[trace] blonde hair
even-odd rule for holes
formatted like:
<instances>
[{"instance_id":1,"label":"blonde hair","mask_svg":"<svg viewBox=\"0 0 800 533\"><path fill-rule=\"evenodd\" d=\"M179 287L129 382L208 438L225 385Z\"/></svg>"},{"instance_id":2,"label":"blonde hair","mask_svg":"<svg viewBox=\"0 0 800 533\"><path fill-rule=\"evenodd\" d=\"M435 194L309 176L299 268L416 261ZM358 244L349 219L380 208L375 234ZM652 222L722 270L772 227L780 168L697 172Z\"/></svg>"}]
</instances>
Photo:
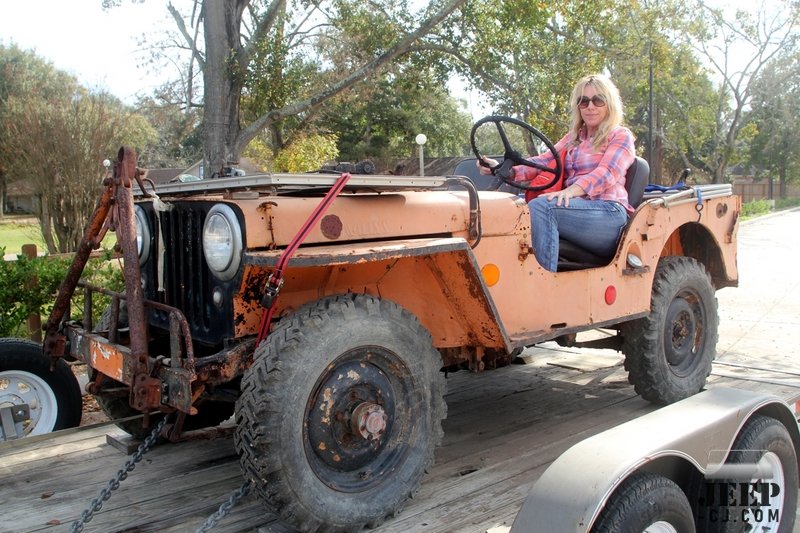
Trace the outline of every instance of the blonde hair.
<instances>
[{"instance_id":1,"label":"blonde hair","mask_svg":"<svg viewBox=\"0 0 800 533\"><path fill-rule=\"evenodd\" d=\"M582 95L585 87L591 85L597 93L605 97L608 112L605 118L598 128L593 139L592 148L598 152L607 141L608 136L614 128L622 125L623 119L623 106L618 88L608 77L598 74L592 74L580 79L574 87L570 104L571 112L571 124L570 131L572 139L572 143L576 145L580 143L580 131L585 125L580 113L578 102Z\"/></svg>"}]
</instances>

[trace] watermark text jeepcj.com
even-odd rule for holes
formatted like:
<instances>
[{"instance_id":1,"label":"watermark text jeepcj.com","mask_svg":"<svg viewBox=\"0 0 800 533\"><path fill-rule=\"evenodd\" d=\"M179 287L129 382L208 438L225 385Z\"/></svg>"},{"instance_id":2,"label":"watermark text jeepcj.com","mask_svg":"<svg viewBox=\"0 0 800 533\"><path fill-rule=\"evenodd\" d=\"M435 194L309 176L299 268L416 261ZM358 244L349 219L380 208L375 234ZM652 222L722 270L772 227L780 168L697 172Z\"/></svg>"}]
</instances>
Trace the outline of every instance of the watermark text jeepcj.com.
<instances>
[{"instance_id":1,"label":"watermark text jeepcj.com","mask_svg":"<svg viewBox=\"0 0 800 533\"><path fill-rule=\"evenodd\" d=\"M710 523L739 522L757 524L767 522L780 523L781 485L772 481L773 475L771 465L763 459L757 463L722 464L718 463L709 465L703 489L698 496L698 517Z\"/></svg>"}]
</instances>

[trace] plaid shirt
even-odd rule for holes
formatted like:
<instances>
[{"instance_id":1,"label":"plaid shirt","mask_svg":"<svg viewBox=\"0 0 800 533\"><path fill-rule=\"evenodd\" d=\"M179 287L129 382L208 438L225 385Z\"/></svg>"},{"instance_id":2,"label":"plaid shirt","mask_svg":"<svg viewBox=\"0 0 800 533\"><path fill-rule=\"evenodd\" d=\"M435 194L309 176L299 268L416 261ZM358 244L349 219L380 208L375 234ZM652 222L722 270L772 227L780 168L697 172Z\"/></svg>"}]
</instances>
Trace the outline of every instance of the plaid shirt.
<instances>
[{"instance_id":1,"label":"plaid shirt","mask_svg":"<svg viewBox=\"0 0 800 533\"><path fill-rule=\"evenodd\" d=\"M581 131L579 145L570 145L570 134L566 135L556 143L555 147L558 153L567 148L565 164L565 188L573 184L580 186L586 193L586 197L592 200L608 200L615 201L623 205L630 214L634 211L628 202L628 195L625 188L626 172L635 159L634 137L631 131L624 127L617 127L609 134L607 142L598 153L594 153L591 146L591 139L585 138L585 130ZM533 180L539 173L539 169L520 165L515 167L515 180L524 181ZM541 155L528 159L542 165L549 165L555 160L549 150Z\"/></svg>"}]
</instances>

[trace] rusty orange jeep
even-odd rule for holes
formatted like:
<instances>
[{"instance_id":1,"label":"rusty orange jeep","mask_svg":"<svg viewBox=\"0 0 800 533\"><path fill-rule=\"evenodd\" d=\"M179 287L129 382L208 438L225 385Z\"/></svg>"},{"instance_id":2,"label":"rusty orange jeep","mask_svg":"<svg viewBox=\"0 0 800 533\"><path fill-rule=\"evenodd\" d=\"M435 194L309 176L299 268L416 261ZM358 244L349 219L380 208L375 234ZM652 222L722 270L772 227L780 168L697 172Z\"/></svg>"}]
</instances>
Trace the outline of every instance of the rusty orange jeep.
<instances>
[{"instance_id":1,"label":"rusty orange jeep","mask_svg":"<svg viewBox=\"0 0 800 533\"><path fill-rule=\"evenodd\" d=\"M143 437L159 418L170 417L161 435L177 440L184 432L215 425L235 414L234 441L243 472L269 507L301 530L342 530L377 524L399 511L432 463L446 414L444 372L462 369L479 372L506 365L524 349L549 340L623 351L630 382L645 399L666 405L702 390L715 354L718 320L715 290L737 284L736 241L740 203L727 185L642 195L648 172L643 159L629 173L628 188L636 208L612 258L590 257L563 244L564 258L557 273L542 269L532 252L529 209L519 194L479 190L464 176L413 177L347 174L278 174L211 179L153 187L140 177L133 151L122 149L87 235L46 327L45 357L74 357L92 368L88 389L112 418L133 435ZM124 260L125 293L85 286L87 299L101 291L113 301L99 323L64 319L64 310L82 268L81 261L107 228L116 230ZM504 117L489 117L505 141L505 160L518 165L522 160L504 132L509 123ZM598 327L616 335L579 343L575 335Z\"/></svg>"}]
</instances>

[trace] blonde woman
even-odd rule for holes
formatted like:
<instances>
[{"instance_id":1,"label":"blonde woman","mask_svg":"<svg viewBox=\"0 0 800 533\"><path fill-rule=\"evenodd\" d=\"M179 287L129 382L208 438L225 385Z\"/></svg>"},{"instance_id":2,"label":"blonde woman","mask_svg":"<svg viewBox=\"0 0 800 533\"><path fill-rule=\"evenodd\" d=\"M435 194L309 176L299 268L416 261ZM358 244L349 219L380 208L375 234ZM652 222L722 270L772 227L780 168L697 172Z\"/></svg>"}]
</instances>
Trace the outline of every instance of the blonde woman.
<instances>
[{"instance_id":1,"label":"blonde woman","mask_svg":"<svg viewBox=\"0 0 800 533\"><path fill-rule=\"evenodd\" d=\"M564 189L544 194L529 201L532 224L534 252L541 265L548 270L556 271L558 260L559 236L597 255L606 256L613 254L620 236L633 210L629 203L625 183L626 171L635 158L633 133L622 125L623 107L617 87L606 76L594 74L580 79L573 89L571 104L572 121L570 131L554 145L558 154L564 152ZM513 167L513 179L517 181L531 181L539 174L537 169L521 165ZM553 161L553 156L549 151L530 160L546 166ZM493 167L497 165L496 161L484 158ZM488 169L481 167L481 173L489 173Z\"/></svg>"}]
</instances>

